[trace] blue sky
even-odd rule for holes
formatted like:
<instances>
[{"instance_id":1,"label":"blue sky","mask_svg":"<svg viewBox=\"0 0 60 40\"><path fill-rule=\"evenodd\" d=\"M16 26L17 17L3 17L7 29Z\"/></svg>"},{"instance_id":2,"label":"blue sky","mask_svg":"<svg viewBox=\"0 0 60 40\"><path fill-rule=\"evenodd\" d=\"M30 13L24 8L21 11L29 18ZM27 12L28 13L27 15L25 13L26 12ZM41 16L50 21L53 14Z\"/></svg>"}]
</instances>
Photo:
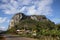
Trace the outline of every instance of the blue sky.
<instances>
[{"instance_id":1,"label":"blue sky","mask_svg":"<svg viewBox=\"0 0 60 40\"><path fill-rule=\"evenodd\" d=\"M0 30L6 30L8 28L9 24L10 21L14 14L21 12L25 14L26 15L44 15L49 19L54 22L56 23L54 24L60 23L60 0L0 0Z\"/></svg>"}]
</instances>

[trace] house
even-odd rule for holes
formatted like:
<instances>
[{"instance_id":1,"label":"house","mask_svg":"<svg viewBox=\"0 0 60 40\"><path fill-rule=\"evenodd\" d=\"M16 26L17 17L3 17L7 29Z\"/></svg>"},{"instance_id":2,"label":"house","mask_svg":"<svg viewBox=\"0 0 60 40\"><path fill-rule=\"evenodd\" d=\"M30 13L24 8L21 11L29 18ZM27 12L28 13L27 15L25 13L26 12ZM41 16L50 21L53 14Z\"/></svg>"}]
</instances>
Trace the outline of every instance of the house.
<instances>
[{"instance_id":1,"label":"house","mask_svg":"<svg viewBox=\"0 0 60 40\"><path fill-rule=\"evenodd\" d=\"M16 30L18 34L23 34L21 35L26 34L28 34L26 35L31 34L32 36L36 36L36 30L30 31L32 30L23 30L25 29L19 30L20 29Z\"/></svg>"},{"instance_id":2,"label":"house","mask_svg":"<svg viewBox=\"0 0 60 40\"><path fill-rule=\"evenodd\" d=\"M22 29L23 30L18 30L20 29L16 30L18 34L22 34L26 31Z\"/></svg>"},{"instance_id":3,"label":"house","mask_svg":"<svg viewBox=\"0 0 60 40\"><path fill-rule=\"evenodd\" d=\"M34 36L38 35L36 33L36 31L35 29L32 33L33 37Z\"/></svg>"}]
</instances>

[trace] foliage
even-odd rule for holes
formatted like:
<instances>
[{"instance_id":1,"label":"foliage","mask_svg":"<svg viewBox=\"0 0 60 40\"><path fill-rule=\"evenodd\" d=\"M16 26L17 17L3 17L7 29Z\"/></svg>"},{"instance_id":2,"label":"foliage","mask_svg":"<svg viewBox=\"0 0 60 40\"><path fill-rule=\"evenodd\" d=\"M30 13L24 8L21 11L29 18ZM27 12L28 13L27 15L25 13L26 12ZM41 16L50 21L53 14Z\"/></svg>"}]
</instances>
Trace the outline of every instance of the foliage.
<instances>
[{"instance_id":1,"label":"foliage","mask_svg":"<svg viewBox=\"0 0 60 40\"><path fill-rule=\"evenodd\" d=\"M22 20L18 23L15 25L16 26L12 28L7 31L7 33L13 33L17 34L16 30L18 29L22 30L21 29L31 30L29 31L36 30L37 30L36 33L37 34L36 37L40 37L41 35L46 36L60 36L60 24L56 25L55 23L50 21L51 20L47 20L46 18L44 18L45 20L38 21L29 19ZM26 35L22 35L24 36L31 37L31 34L24 34Z\"/></svg>"}]
</instances>

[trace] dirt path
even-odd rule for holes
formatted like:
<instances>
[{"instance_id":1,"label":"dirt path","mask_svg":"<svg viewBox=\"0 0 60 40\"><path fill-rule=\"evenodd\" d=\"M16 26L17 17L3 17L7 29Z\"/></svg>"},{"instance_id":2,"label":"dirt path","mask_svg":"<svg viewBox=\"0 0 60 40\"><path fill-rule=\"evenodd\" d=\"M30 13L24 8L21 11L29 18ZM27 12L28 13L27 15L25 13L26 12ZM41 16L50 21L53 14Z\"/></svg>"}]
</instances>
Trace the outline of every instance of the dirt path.
<instances>
[{"instance_id":1,"label":"dirt path","mask_svg":"<svg viewBox=\"0 0 60 40\"><path fill-rule=\"evenodd\" d=\"M21 37L17 35L2 35L0 38L0 40L37 40L32 38Z\"/></svg>"},{"instance_id":2,"label":"dirt path","mask_svg":"<svg viewBox=\"0 0 60 40\"><path fill-rule=\"evenodd\" d=\"M37 40L32 38L31 38L19 37L14 38L16 37L12 38L6 38L6 40Z\"/></svg>"}]
</instances>

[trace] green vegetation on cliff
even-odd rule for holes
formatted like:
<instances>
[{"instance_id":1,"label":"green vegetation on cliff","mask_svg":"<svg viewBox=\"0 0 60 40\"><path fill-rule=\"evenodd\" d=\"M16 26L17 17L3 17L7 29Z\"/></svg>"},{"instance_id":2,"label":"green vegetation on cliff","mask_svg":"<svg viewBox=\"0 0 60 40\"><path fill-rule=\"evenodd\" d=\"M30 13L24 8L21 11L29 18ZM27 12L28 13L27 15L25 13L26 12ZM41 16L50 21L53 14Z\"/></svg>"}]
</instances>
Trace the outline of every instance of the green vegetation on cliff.
<instances>
[{"instance_id":1,"label":"green vegetation on cliff","mask_svg":"<svg viewBox=\"0 0 60 40\"><path fill-rule=\"evenodd\" d=\"M35 16L37 17L39 21L33 20L29 18L21 19L18 23L17 21L16 25L13 25L15 26L10 29L8 29L6 33L11 34L16 34L22 36L32 37L36 37L39 38L41 36L59 36L60 38L60 24L57 25L53 22L48 19L44 16L43 17L41 16ZM39 18L40 18L40 19L39 20ZM17 32L17 30L18 30L18 31Z\"/></svg>"}]
</instances>

